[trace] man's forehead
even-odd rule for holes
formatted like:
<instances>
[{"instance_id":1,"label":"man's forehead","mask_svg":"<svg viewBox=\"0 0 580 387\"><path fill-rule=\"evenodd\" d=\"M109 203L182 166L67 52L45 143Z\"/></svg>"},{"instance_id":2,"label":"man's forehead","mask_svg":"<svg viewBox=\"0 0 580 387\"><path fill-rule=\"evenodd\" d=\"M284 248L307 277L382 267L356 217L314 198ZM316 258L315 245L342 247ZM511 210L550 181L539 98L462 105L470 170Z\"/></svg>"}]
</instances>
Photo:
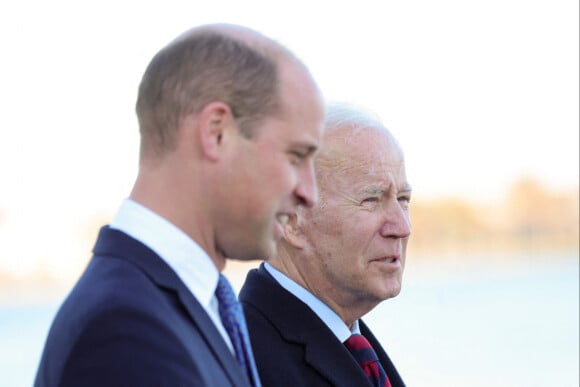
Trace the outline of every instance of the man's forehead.
<instances>
[{"instance_id":1,"label":"man's forehead","mask_svg":"<svg viewBox=\"0 0 580 387\"><path fill-rule=\"evenodd\" d=\"M321 158L327 158L327 163L330 167L334 166L338 169L347 171L352 170L358 170L369 174L384 173L385 170L398 169L404 166L404 161L403 154L399 146L387 132L381 132L368 131L359 133L350 137L335 138L327 139L326 137L321 150Z\"/></svg>"},{"instance_id":2,"label":"man's forehead","mask_svg":"<svg viewBox=\"0 0 580 387\"><path fill-rule=\"evenodd\" d=\"M387 152L391 152L393 147L398 148L397 142L388 130L383 127L362 127L348 125L335 128L327 128L324 133L324 141L331 153L335 147L342 153L352 152L354 154L363 153L367 153L369 145L375 145L375 148L378 153Z\"/></svg>"},{"instance_id":3,"label":"man's forehead","mask_svg":"<svg viewBox=\"0 0 580 387\"><path fill-rule=\"evenodd\" d=\"M357 156L345 154L332 165L324 169L321 173L321 184L335 182L332 185L336 187L341 186L347 187L351 186L366 187L383 187L393 184L406 184L406 175L404 161L395 161L382 157L376 157L366 154L358 154Z\"/></svg>"},{"instance_id":4,"label":"man's forehead","mask_svg":"<svg viewBox=\"0 0 580 387\"><path fill-rule=\"evenodd\" d=\"M402 152L397 144L388 133L374 132L370 131L366 133L360 132L350 137L332 137L330 142L324 142L319 158L319 174L325 182L321 181L321 185L326 183L333 187L337 188L342 185L355 185L360 187L369 186L385 186L390 181L396 184L406 184L406 182L397 180L405 180L405 166ZM335 184L330 184L333 180Z\"/></svg>"}]
</instances>

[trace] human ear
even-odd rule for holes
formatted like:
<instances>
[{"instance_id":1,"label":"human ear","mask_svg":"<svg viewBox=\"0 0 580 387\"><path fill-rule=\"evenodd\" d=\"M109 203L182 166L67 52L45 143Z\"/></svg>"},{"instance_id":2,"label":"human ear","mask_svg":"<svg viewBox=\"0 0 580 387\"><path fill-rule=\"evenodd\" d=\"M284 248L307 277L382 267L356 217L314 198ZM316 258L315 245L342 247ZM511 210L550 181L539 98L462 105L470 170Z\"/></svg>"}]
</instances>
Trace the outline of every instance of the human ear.
<instances>
[{"instance_id":1,"label":"human ear","mask_svg":"<svg viewBox=\"0 0 580 387\"><path fill-rule=\"evenodd\" d=\"M203 154L212 161L218 160L226 142L229 128L234 124L233 116L230 108L226 103L219 102L212 102L204 106L202 110L198 113L198 133Z\"/></svg>"},{"instance_id":2,"label":"human ear","mask_svg":"<svg viewBox=\"0 0 580 387\"><path fill-rule=\"evenodd\" d=\"M294 214L290 215L288 220L283 226L283 231L284 239L292 246L297 249L303 249L306 245L306 240L301 225L301 221L302 219L299 214Z\"/></svg>"}]
</instances>

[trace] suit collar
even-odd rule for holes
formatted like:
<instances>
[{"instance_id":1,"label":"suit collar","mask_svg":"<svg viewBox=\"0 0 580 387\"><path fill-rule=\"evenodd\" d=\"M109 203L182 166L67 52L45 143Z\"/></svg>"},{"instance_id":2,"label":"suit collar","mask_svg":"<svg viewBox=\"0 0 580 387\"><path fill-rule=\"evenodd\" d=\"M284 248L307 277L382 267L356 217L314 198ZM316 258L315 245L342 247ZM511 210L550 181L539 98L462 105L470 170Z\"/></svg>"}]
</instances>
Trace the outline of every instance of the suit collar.
<instances>
[{"instance_id":1,"label":"suit collar","mask_svg":"<svg viewBox=\"0 0 580 387\"><path fill-rule=\"evenodd\" d=\"M179 228L169 221L141 204L130 199L125 199L122 204L110 227L121 231L150 248L173 270L204 308L208 309L217 286L219 273L214 262L198 243Z\"/></svg>"},{"instance_id":2,"label":"suit collar","mask_svg":"<svg viewBox=\"0 0 580 387\"><path fill-rule=\"evenodd\" d=\"M173 270L153 251L145 245L122 232L106 226L101 229L93 251L94 254L105 258L122 259L132 263L142 271L160 288L174 292L207 344L214 354L217 361L221 364L224 371L229 377L234 386L247 387L246 380L237 362L209 317L198 301L183 283Z\"/></svg>"},{"instance_id":3,"label":"suit collar","mask_svg":"<svg viewBox=\"0 0 580 387\"><path fill-rule=\"evenodd\" d=\"M322 301L309 291L300 285L294 280L267 263L264 263L264 269L275 279L278 284L305 304L317 315L334 334L340 342L346 341L352 334L351 330L341 318L338 314ZM358 333L359 328L358 321L353 326L353 331Z\"/></svg>"}]
</instances>

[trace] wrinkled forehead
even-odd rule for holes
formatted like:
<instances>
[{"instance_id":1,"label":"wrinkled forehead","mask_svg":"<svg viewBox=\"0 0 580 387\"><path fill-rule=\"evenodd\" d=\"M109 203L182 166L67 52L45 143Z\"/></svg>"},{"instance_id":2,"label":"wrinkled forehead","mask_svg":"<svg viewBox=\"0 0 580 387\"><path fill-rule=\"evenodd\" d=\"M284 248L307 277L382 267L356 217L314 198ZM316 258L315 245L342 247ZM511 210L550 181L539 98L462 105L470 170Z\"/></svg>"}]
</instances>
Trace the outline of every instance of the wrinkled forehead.
<instances>
[{"instance_id":1,"label":"wrinkled forehead","mask_svg":"<svg viewBox=\"0 0 580 387\"><path fill-rule=\"evenodd\" d=\"M321 151L320 158L325 159L323 163L332 172L340 173L342 171L354 171L370 173L381 173L385 170L398 169L404 165L404 155L398 143L388 130L381 128L371 128L353 129L347 128L345 129L338 129L326 133L323 147Z\"/></svg>"},{"instance_id":2,"label":"wrinkled forehead","mask_svg":"<svg viewBox=\"0 0 580 387\"><path fill-rule=\"evenodd\" d=\"M337 191L343 192L352 192L367 188L371 186L377 187L396 186L408 186L405 169L403 153L399 145L393 137L387 130L377 129L364 129L353 131L341 131L327 135L317 162L317 175L320 193L322 197Z\"/></svg>"}]
</instances>

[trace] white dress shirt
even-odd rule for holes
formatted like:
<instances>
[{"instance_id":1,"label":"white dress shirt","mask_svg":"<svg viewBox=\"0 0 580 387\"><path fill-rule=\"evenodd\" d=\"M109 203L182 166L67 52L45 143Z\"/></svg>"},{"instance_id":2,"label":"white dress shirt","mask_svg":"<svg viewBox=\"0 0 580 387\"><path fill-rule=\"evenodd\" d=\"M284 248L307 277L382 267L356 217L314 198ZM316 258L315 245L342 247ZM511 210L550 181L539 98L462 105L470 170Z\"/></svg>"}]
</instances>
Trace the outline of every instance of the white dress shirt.
<instances>
[{"instance_id":1,"label":"white dress shirt","mask_svg":"<svg viewBox=\"0 0 580 387\"><path fill-rule=\"evenodd\" d=\"M218 309L218 301L215 295L218 281L219 273L214 263L205 251L193 240L173 224L140 204L130 199L126 199L122 204L110 227L122 231L147 246L161 257L174 271L205 310L230 349L233 353L234 349L230 339L220 319Z\"/></svg>"},{"instance_id":2,"label":"white dress shirt","mask_svg":"<svg viewBox=\"0 0 580 387\"><path fill-rule=\"evenodd\" d=\"M307 305L328 327L332 331L339 341L343 343L353 334L360 334L360 330L358 320L355 321L351 330L341 318L328 306L310 292L290 278L266 262L264 265L266 269L282 287L291 293Z\"/></svg>"}]
</instances>

